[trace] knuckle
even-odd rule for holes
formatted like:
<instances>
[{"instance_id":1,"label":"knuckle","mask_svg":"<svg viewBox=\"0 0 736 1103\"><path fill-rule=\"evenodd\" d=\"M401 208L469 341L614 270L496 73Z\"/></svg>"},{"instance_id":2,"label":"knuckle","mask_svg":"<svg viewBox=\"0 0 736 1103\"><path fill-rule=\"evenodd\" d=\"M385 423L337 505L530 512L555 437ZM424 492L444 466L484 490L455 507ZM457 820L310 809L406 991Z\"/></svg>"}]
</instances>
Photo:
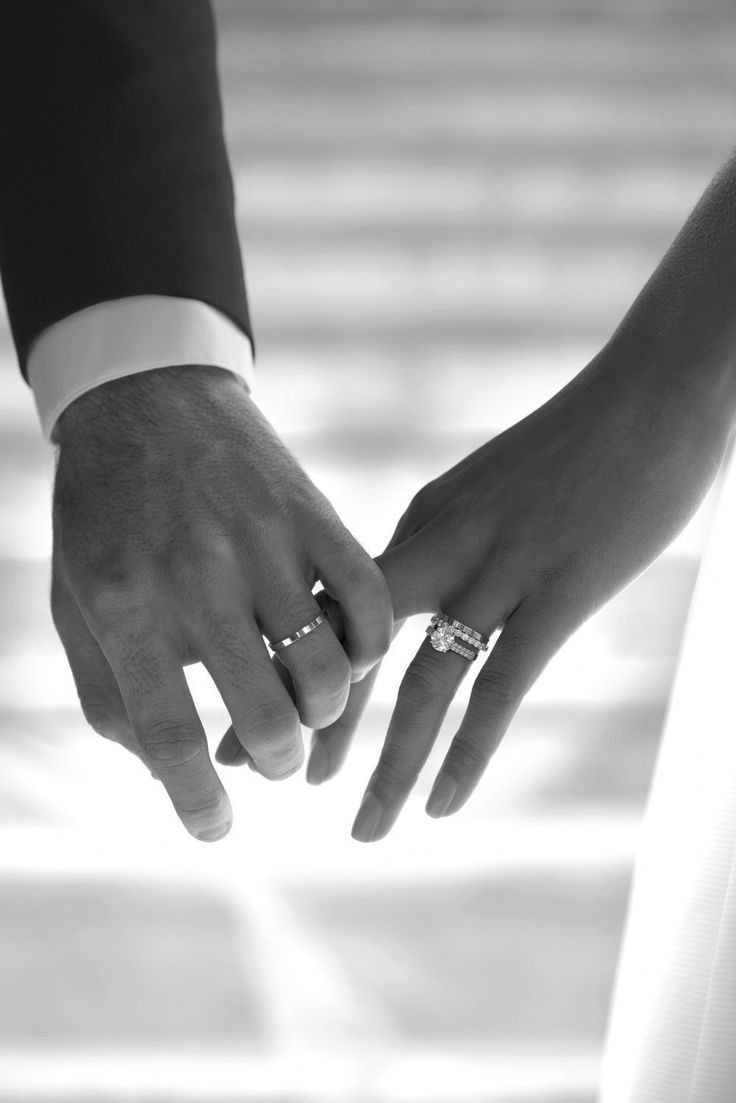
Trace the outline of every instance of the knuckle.
<instances>
[{"instance_id":1,"label":"knuckle","mask_svg":"<svg viewBox=\"0 0 736 1103\"><path fill-rule=\"evenodd\" d=\"M377 563L350 533L342 532L338 537L335 550L340 557L340 580L344 589L349 592L360 601L378 603L380 609L391 608L390 595L387 582Z\"/></svg>"},{"instance_id":2,"label":"knuckle","mask_svg":"<svg viewBox=\"0 0 736 1103\"><path fill-rule=\"evenodd\" d=\"M405 748L400 745L396 745L385 749L371 781L371 787L380 792L402 792L411 788L415 783L420 773L412 757Z\"/></svg>"},{"instance_id":3,"label":"knuckle","mask_svg":"<svg viewBox=\"0 0 736 1103\"><path fill-rule=\"evenodd\" d=\"M296 709L288 710L279 704L265 702L249 715L245 724L243 743L251 753L262 773L271 780L287 777L302 765L304 755L302 743L298 736L299 727Z\"/></svg>"},{"instance_id":4,"label":"knuckle","mask_svg":"<svg viewBox=\"0 0 736 1103\"><path fill-rule=\"evenodd\" d=\"M304 751L301 740L291 741L273 742L259 754L254 751L253 756L260 772L267 780L282 780L292 775L304 764Z\"/></svg>"},{"instance_id":5,"label":"knuckle","mask_svg":"<svg viewBox=\"0 0 736 1103\"><path fill-rule=\"evenodd\" d=\"M489 757L487 748L479 739L461 734L457 734L448 754L448 769L454 774L464 777L477 774L484 770L488 762Z\"/></svg>"},{"instance_id":6,"label":"knuckle","mask_svg":"<svg viewBox=\"0 0 736 1103\"><path fill-rule=\"evenodd\" d=\"M343 573L343 585L359 598L372 596L376 586L376 575L381 573L361 548L359 553L354 555L345 566Z\"/></svg>"},{"instance_id":7,"label":"knuckle","mask_svg":"<svg viewBox=\"0 0 736 1103\"><path fill-rule=\"evenodd\" d=\"M216 527L193 523L187 530L185 541L178 534L159 551L155 558L158 571L166 577L170 577L181 591L200 598L206 593L222 584L223 578L231 577L238 569L238 557L234 544L225 533L219 531Z\"/></svg>"},{"instance_id":8,"label":"knuckle","mask_svg":"<svg viewBox=\"0 0 736 1103\"><path fill-rule=\"evenodd\" d=\"M72 540L60 541L60 551L65 570L75 587L79 584L91 587L102 582L111 586L125 586L136 571L141 558L141 550L124 531L111 534L111 530L102 531L102 520L99 528L94 531L82 533L75 531Z\"/></svg>"},{"instance_id":9,"label":"knuckle","mask_svg":"<svg viewBox=\"0 0 736 1103\"><path fill-rule=\"evenodd\" d=\"M203 753L204 743L200 734L187 726L170 720L163 720L147 725L141 733L141 744L146 758L151 764L163 767L171 767L186 766Z\"/></svg>"},{"instance_id":10,"label":"knuckle","mask_svg":"<svg viewBox=\"0 0 736 1103\"><path fill-rule=\"evenodd\" d=\"M348 583L354 588L358 595L376 604L376 612L381 612L391 608L390 592L385 578L377 564L361 549L362 554L355 561L348 570Z\"/></svg>"},{"instance_id":11,"label":"knuckle","mask_svg":"<svg viewBox=\"0 0 736 1103\"><path fill-rule=\"evenodd\" d=\"M481 561L485 558L493 525L486 526L485 518L493 515L491 510L484 508L485 503L474 494L462 492L454 495L446 510L446 523L453 533L457 545L462 546L467 540L476 551L481 553ZM483 527L480 531L479 518L484 518Z\"/></svg>"},{"instance_id":12,"label":"knuckle","mask_svg":"<svg viewBox=\"0 0 736 1103\"><path fill-rule=\"evenodd\" d=\"M361 561L355 564L349 573L350 591L358 596L370 612L372 620L383 625L389 639L391 632L393 620L393 609L390 591L386 578L374 560L368 558L365 562Z\"/></svg>"},{"instance_id":13,"label":"knuckle","mask_svg":"<svg viewBox=\"0 0 736 1103\"><path fill-rule=\"evenodd\" d=\"M119 626L122 617L128 618L135 607L140 606L144 588L142 578L129 574L114 580L98 578L84 586L81 595L85 610L93 624L100 627L101 631L110 631Z\"/></svg>"},{"instance_id":14,"label":"knuckle","mask_svg":"<svg viewBox=\"0 0 736 1103\"><path fill-rule=\"evenodd\" d=\"M478 705L489 712L506 712L515 708L523 697L523 692L517 678L507 671L500 668L492 668L484 671L476 682L474 689L474 696Z\"/></svg>"},{"instance_id":15,"label":"knuckle","mask_svg":"<svg viewBox=\"0 0 736 1103\"><path fill-rule=\"evenodd\" d=\"M345 687L349 685L352 668L344 652L340 650L329 654L325 652L311 654L306 666L304 680L311 690L319 694L320 698L333 702L343 697L345 691Z\"/></svg>"},{"instance_id":16,"label":"knuckle","mask_svg":"<svg viewBox=\"0 0 736 1103\"><path fill-rule=\"evenodd\" d=\"M407 670L400 687L400 695L408 707L417 708L426 704L428 698L432 698L446 691L445 680L439 665L429 657L420 656L416 657Z\"/></svg>"},{"instance_id":17,"label":"knuckle","mask_svg":"<svg viewBox=\"0 0 736 1103\"><path fill-rule=\"evenodd\" d=\"M340 719L343 712L349 691L349 685L338 695L334 694L308 695L300 702L299 713L301 721L305 726L314 730L320 730L328 727Z\"/></svg>"},{"instance_id":18,"label":"knuckle","mask_svg":"<svg viewBox=\"0 0 736 1103\"><path fill-rule=\"evenodd\" d=\"M295 726L296 712L292 709L288 709L278 702L271 702L265 701L252 709L247 717L246 724L249 740L257 744L270 744L274 739L293 733Z\"/></svg>"}]
</instances>

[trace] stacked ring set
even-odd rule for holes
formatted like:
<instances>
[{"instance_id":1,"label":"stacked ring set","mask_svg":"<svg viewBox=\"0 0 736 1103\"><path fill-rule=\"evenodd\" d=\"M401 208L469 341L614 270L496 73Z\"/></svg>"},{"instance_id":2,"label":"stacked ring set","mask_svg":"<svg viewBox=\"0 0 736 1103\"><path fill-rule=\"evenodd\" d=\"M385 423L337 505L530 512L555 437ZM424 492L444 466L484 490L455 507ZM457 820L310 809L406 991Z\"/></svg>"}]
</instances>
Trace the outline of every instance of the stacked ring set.
<instances>
[{"instance_id":1,"label":"stacked ring set","mask_svg":"<svg viewBox=\"0 0 736 1103\"><path fill-rule=\"evenodd\" d=\"M441 613L434 615L426 631L432 646L437 652L444 653L451 651L460 655L469 661L475 661L480 651L488 650L489 638L466 625Z\"/></svg>"}]
</instances>

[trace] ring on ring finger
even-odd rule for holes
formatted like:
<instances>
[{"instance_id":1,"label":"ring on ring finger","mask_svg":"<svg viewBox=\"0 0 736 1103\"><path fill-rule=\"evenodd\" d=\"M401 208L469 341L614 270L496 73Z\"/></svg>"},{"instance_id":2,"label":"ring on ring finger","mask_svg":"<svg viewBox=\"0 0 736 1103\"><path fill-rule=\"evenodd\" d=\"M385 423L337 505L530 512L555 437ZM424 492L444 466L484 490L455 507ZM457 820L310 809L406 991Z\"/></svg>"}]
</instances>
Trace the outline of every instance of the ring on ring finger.
<instances>
[{"instance_id":1,"label":"ring on ring finger","mask_svg":"<svg viewBox=\"0 0 736 1103\"><path fill-rule=\"evenodd\" d=\"M476 659L480 651L488 650L489 638L465 624L441 612L433 615L430 623L424 632L429 636L431 645L437 652L444 653L451 651L462 656L471 662Z\"/></svg>"}]
</instances>

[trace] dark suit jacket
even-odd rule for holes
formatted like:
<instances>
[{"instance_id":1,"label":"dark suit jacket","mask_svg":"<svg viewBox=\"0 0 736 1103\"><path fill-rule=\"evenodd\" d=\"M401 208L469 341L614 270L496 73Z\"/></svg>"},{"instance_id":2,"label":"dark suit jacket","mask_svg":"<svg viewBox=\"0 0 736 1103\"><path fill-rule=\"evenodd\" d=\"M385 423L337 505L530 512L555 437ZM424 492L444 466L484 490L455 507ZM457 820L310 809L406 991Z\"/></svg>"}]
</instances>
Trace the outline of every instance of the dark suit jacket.
<instances>
[{"instance_id":1,"label":"dark suit jacket","mask_svg":"<svg viewBox=\"0 0 736 1103\"><path fill-rule=\"evenodd\" d=\"M234 212L233 186L223 137L214 17L208 0L0 0L0 270L13 337L24 378L29 347L44 328L68 315L99 302L128 296L156 294L201 299L227 314L252 338Z\"/></svg>"}]
</instances>

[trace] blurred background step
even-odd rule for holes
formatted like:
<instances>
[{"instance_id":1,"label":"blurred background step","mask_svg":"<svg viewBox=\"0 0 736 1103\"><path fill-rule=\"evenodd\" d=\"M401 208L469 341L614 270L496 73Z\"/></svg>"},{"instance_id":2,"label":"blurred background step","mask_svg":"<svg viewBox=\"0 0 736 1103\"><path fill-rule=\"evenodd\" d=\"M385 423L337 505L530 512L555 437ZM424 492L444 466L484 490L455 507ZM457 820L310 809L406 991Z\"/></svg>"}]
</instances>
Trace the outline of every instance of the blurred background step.
<instances>
[{"instance_id":1,"label":"blurred background step","mask_svg":"<svg viewBox=\"0 0 736 1103\"><path fill-rule=\"evenodd\" d=\"M471 1103L593 1103L596 1060L594 1052L559 1047L542 1055L521 1047L513 1054L499 1050L467 1051L461 1059L435 1048L429 1057L412 1052L383 1064L381 1075L376 1077L367 1061L359 1062L352 1076L345 1062L325 1062L303 1055L280 1066L227 1054L205 1054L195 1059L171 1053L153 1057L145 1054L110 1054L81 1066L77 1055L54 1055L43 1064L29 1067L25 1059L34 1057L32 1053L15 1054L3 1062L10 1084L24 1088L0 1092L3 1103L16 1103L20 1099L37 1103L77 1103L81 1099L102 1103L127 1103L131 1098L144 1103L274 1103L303 1103L320 1092L319 1098L327 1103L348 1099L360 1103L381 1096L420 1101L411 1088L417 1083L417 1067L429 1067L432 1079L421 1098L426 1103L444 1103L457 1084L462 1084L462 1099Z\"/></svg>"},{"instance_id":2,"label":"blurred background step","mask_svg":"<svg viewBox=\"0 0 736 1103\"><path fill-rule=\"evenodd\" d=\"M3 1046L55 1045L63 1047L182 1046L230 1043L255 1047L267 1040L268 1025L263 1016L257 946L247 936L243 915L236 915L221 897L203 892L201 886L182 887L111 879L67 881L0 876L0 993L0 1037Z\"/></svg>"},{"instance_id":3,"label":"blurred background step","mask_svg":"<svg viewBox=\"0 0 736 1103\"><path fill-rule=\"evenodd\" d=\"M591 1103L637 839L699 558L707 539L714 494L663 557L569 640L529 695L463 814L434 824L423 803L470 686L465 684L394 833L376 848L353 844L348 831L383 739L399 679L422 634L422 618L407 623L382 671L372 705L339 778L315 791L300 776L275 787L246 771L222 771L237 816L231 838L205 850L184 834L157 786L136 761L86 728L48 608L52 450L40 439L30 392L18 375L6 321L0 316L0 958L0 1103L218 1103L330 1103ZM216 0L225 120L258 354L258 401L349 526L373 555L382 549L411 496L428 480L549 398L605 343L734 140L736 18L728 0L415 0ZM194 666L186 674L213 748L229 721L206 671Z\"/></svg>"},{"instance_id":4,"label":"blurred background step","mask_svg":"<svg viewBox=\"0 0 736 1103\"><path fill-rule=\"evenodd\" d=\"M454 882L448 891L439 891L438 884L364 885L358 893L354 886L312 890L306 885L287 896L306 927L328 941L355 989L384 1006L400 1044L472 1045L488 1039L510 1048L539 1037L564 1045L571 1037L594 1047L605 1029L608 991L612 983L629 885L627 872L604 870L585 879L558 870L546 877L511 873L483 880L474 875ZM565 988L565 1000L558 1000L561 982Z\"/></svg>"},{"instance_id":5,"label":"blurred background step","mask_svg":"<svg viewBox=\"0 0 736 1103\"><path fill-rule=\"evenodd\" d=\"M605 870L583 882L574 874L530 877L512 874L479 881L476 875L455 881L450 892L439 892L436 884L340 886L303 886L284 893L286 905L306 936L327 944L346 984L390 1024L395 1045L479 1043L488 1038L513 1047L539 1039L596 1046L603 1030L629 882L626 873ZM0 991L14 995L0 1006L0 1034L3 1046L55 1045L65 1047L227 1045L256 1049L268 1043L269 1021L263 1010L263 937L248 931L247 920L193 884L187 888L97 878L94 882L13 880L0 876L3 910L0 916ZM565 1000L559 1003L560 973L565 975Z\"/></svg>"}]
</instances>

